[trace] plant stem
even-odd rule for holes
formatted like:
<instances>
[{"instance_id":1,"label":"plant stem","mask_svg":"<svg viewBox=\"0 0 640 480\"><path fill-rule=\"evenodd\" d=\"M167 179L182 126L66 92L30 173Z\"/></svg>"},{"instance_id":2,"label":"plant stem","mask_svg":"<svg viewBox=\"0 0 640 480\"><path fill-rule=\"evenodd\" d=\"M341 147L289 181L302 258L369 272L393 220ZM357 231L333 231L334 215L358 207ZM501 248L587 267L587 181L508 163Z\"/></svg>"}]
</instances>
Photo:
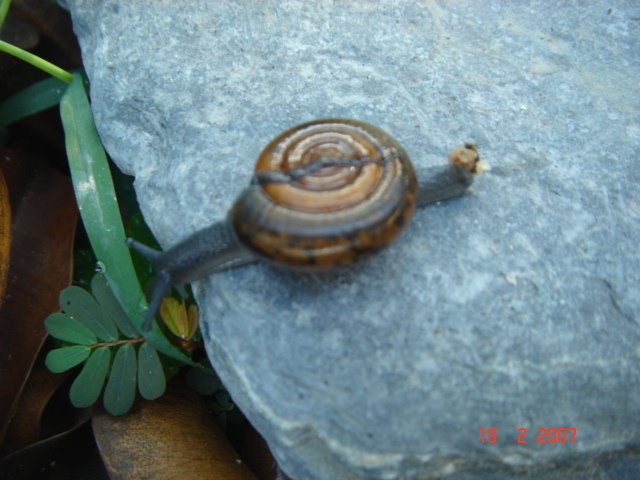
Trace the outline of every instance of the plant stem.
<instances>
[{"instance_id":1,"label":"plant stem","mask_svg":"<svg viewBox=\"0 0 640 480\"><path fill-rule=\"evenodd\" d=\"M1 30L9 8L11 3L11 0L3 0L0 4L0 32Z\"/></svg>"},{"instance_id":2,"label":"plant stem","mask_svg":"<svg viewBox=\"0 0 640 480\"><path fill-rule=\"evenodd\" d=\"M194 341L180 338L173 338L170 339L173 344L188 352L191 352L195 350L204 348L204 343L202 340L198 341Z\"/></svg>"},{"instance_id":3,"label":"plant stem","mask_svg":"<svg viewBox=\"0 0 640 480\"><path fill-rule=\"evenodd\" d=\"M90 346L92 348L105 347L113 347L125 344L130 344L143 343L146 339L143 337L136 337L138 338L123 339L115 341L110 342L106 342L96 343Z\"/></svg>"},{"instance_id":4,"label":"plant stem","mask_svg":"<svg viewBox=\"0 0 640 480\"><path fill-rule=\"evenodd\" d=\"M61 68L35 55L20 48L10 44L4 41L0 40L0 50L24 61L40 69L64 82L69 83L72 81L72 74Z\"/></svg>"}]
</instances>

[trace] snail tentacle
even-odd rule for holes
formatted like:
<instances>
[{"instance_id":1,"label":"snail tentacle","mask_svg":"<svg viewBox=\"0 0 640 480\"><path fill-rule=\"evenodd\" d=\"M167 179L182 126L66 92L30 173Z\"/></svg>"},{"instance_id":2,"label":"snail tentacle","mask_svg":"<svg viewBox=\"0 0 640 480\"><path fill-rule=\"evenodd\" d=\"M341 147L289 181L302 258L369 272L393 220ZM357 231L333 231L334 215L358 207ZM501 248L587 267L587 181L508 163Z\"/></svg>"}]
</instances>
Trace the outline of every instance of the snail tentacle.
<instances>
[{"instance_id":1,"label":"snail tentacle","mask_svg":"<svg viewBox=\"0 0 640 480\"><path fill-rule=\"evenodd\" d=\"M255 256L245 248L240 245L231 231L227 222L219 222L196 232L166 251L160 252L131 239L126 240L129 246L143 255L150 261L157 274L156 283L150 298L149 305L143 326L143 330L149 330L153 319L160 306L163 298L169 291L171 285L179 285L203 278L208 275L247 264L256 260Z\"/></svg>"},{"instance_id":2,"label":"snail tentacle","mask_svg":"<svg viewBox=\"0 0 640 480\"><path fill-rule=\"evenodd\" d=\"M169 273L166 271L157 271L156 282L150 298L148 308L143 325L143 330L146 331L151 330L153 319L156 313L159 309L163 299L168 293L172 285L172 282Z\"/></svg>"},{"instance_id":3,"label":"snail tentacle","mask_svg":"<svg viewBox=\"0 0 640 480\"><path fill-rule=\"evenodd\" d=\"M132 238L127 238L126 242L128 246L139 253L143 256L153 264L154 262L162 252L148 246L137 241Z\"/></svg>"},{"instance_id":4,"label":"snail tentacle","mask_svg":"<svg viewBox=\"0 0 640 480\"><path fill-rule=\"evenodd\" d=\"M456 147L449 154L449 164L423 168L416 168L416 174L419 184L419 193L416 206L420 207L460 196L464 194L474 181L474 177L481 173L484 168L474 144L466 144L465 147Z\"/></svg>"}]
</instances>

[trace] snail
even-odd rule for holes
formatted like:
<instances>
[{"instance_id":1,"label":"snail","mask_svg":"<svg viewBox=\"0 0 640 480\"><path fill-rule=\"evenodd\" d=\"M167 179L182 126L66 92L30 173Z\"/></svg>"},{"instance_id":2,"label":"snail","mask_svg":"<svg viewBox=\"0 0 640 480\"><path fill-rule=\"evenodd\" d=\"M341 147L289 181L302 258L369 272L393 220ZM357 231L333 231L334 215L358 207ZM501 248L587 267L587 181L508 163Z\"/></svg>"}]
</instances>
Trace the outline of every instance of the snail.
<instances>
[{"instance_id":1,"label":"snail","mask_svg":"<svg viewBox=\"0 0 640 480\"><path fill-rule=\"evenodd\" d=\"M237 198L226 219L200 230L163 252L159 252L131 239L127 240L129 246L150 260L157 274L156 284L151 297L143 328L148 330L163 298L171 286L190 282L211 274L262 259L275 265L309 271L334 269L361 262L394 241L410 221L416 207L463 195L482 168L476 146L470 143L450 151L448 164L416 172L405 150L384 131L367 123L346 119L322 119L295 126L276 137L259 155L250 185Z\"/></svg>"}]
</instances>

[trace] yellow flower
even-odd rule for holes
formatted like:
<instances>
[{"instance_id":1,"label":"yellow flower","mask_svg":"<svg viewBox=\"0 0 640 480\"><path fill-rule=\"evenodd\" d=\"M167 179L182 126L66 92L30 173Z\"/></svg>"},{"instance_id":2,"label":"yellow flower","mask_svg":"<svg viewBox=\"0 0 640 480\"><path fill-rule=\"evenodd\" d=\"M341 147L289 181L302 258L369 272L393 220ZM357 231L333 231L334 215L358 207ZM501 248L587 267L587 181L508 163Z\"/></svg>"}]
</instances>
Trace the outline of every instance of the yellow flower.
<instances>
[{"instance_id":1,"label":"yellow flower","mask_svg":"<svg viewBox=\"0 0 640 480\"><path fill-rule=\"evenodd\" d=\"M199 322L199 312L196 305L190 305L188 311L184 301L180 301L172 297L165 297L162 302L159 313L164 323L171 332L176 336L184 340L190 340L195 334L197 330Z\"/></svg>"}]
</instances>

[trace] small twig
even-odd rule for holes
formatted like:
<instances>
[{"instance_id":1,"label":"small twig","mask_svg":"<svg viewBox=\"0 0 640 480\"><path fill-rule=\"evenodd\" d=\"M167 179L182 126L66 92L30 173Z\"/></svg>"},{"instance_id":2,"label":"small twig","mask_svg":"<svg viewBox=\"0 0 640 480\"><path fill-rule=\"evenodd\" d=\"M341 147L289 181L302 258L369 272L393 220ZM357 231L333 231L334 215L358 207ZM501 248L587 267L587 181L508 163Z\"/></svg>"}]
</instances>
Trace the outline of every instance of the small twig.
<instances>
[{"instance_id":1,"label":"small twig","mask_svg":"<svg viewBox=\"0 0 640 480\"><path fill-rule=\"evenodd\" d=\"M113 347L125 344L130 344L143 343L146 339L143 337L136 338L128 339L123 339L115 341L109 342L103 342L94 344L91 346L92 348L107 347Z\"/></svg>"}]
</instances>

